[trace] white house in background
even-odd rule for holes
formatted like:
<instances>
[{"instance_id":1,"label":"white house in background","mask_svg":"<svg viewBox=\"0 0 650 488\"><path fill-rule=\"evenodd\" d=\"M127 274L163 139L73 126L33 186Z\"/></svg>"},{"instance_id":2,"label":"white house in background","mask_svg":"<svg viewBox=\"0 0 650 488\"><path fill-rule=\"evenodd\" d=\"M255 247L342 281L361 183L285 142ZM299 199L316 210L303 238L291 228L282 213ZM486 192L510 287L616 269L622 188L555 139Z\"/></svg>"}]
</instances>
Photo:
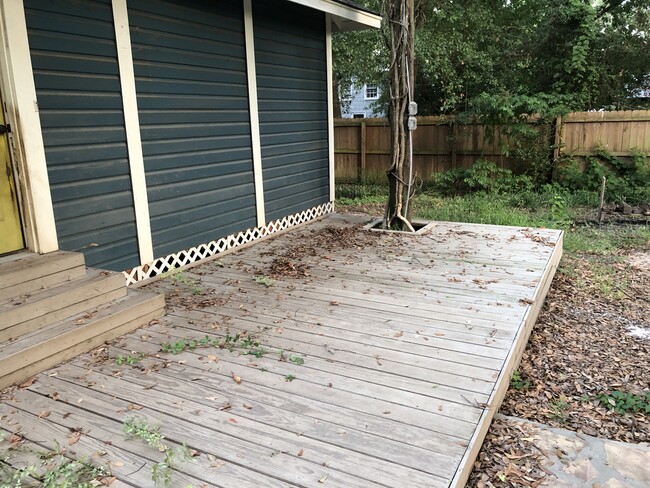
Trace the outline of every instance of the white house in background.
<instances>
[{"instance_id":1,"label":"white house in background","mask_svg":"<svg viewBox=\"0 0 650 488\"><path fill-rule=\"evenodd\" d=\"M365 84L359 87L353 85L350 89L349 96L341 100L341 114L343 118L356 118L385 117L385 112L375 107L375 102L381 97L381 88L376 84Z\"/></svg>"}]
</instances>

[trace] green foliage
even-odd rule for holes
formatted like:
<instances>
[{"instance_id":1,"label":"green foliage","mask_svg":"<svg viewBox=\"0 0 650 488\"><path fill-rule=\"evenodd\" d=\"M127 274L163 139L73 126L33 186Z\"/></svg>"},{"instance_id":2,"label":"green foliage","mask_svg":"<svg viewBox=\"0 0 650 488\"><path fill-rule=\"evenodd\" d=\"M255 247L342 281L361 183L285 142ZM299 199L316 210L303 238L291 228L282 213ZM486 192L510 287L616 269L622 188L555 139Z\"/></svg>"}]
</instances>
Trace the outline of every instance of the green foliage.
<instances>
[{"instance_id":1,"label":"green foliage","mask_svg":"<svg viewBox=\"0 0 650 488\"><path fill-rule=\"evenodd\" d=\"M0 488L22 488L24 482L29 483L29 477L35 477L37 469L35 465L30 465L18 470L14 470L4 464L0 464L0 475L2 475L0 484Z\"/></svg>"},{"instance_id":2,"label":"green foliage","mask_svg":"<svg viewBox=\"0 0 650 488\"><path fill-rule=\"evenodd\" d=\"M118 355L115 360L116 365L121 365L125 364L130 365L134 365L141 361L142 359L146 357L146 353L141 353L136 356L134 355L123 356L125 355Z\"/></svg>"},{"instance_id":3,"label":"green foliage","mask_svg":"<svg viewBox=\"0 0 650 488\"><path fill-rule=\"evenodd\" d=\"M650 414L650 392L646 392L645 394L635 394L630 392L618 391L613 391L608 394L602 394L597 397L606 408L622 415L626 413L640 413Z\"/></svg>"},{"instance_id":4,"label":"green foliage","mask_svg":"<svg viewBox=\"0 0 650 488\"><path fill-rule=\"evenodd\" d=\"M61 455L60 463L54 468L50 470L43 476L42 483L42 488L89 488L98 486L97 478L108 476L108 471L103 467L98 467L86 462L67 459Z\"/></svg>"},{"instance_id":5,"label":"green foliage","mask_svg":"<svg viewBox=\"0 0 650 488\"><path fill-rule=\"evenodd\" d=\"M416 72L415 95L421 115L473 113L491 97L492 105L512 114L533 113L551 114L555 110L570 110L647 108L647 102L633 95L648 82L650 70L647 34L650 30L650 11L646 0L602 0L594 2L579 0L482 1L466 0L416 0L416 24L415 54ZM350 84L376 83L386 85L385 73L390 62L379 30L335 34L333 40L334 71L344 98ZM363 5L380 11L381 0L361 0Z\"/></svg>"},{"instance_id":6,"label":"green foliage","mask_svg":"<svg viewBox=\"0 0 650 488\"><path fill-rule=\"evenodd\" d=\"M286 382L291 382L298 378L292 374L288 374L287 376L286 374L284 378Z\"/></svg>"},{"instance_id":7,"label":"green foliage","mask_svg":"<svg viewBox=\"0 0 650 488\"><path fill-rule=\"evenodd\" d=\"M510 386L517 390L529 389L533 384L528 380L523 379L520 371L516 370L512 375Z\"/></svg>"},{"instance_id":8,"label":"green foliage","mask_svg":"<svg viewBox=\"0 0 650 488\"><path fill-rule=\"evenodd\" d=\"M299 365L303 365L305 361L304 360L302 357L294 355L290 355L289 357L289 361Z\"/></svg>"},{"instance_id":9,"label":"green foliage","mask_svg":"<svg viewBox=\"0 0 650 488\"><path fill-rule=\"evenodd\" d=\"M523 175L515 176L510 170L498 167L493 161L477 160L471 168L459 168L436 174L433 179L432 188L437 192L446 196L470 194L479 192L490 193L505 193L533 190L534 184L530 177Z\"/></svg>"},{"instance_id":10,"label":"green foliage","mask_svg":"<svg viewBox=\"0 0 650 488\"><path fill-rule=\"evenodd\" d=\"M581 160L568 156L558 161L557 178L559 184L572 191L587 190L596 192L600 189L603 177L607 178L605 201L626 201L632 204L650 201L650 163L647 157L640 153L634 153L632 157L626 158L614 156L602 147L597 147L595 156L588 156Z\"/></svg>"},{"instance_id":11,"label":"green foliage","mask_svg":"<svg viewBox=\"0 0 650 488\"><path fill-rule=\"evenodd\" d=\"M550 405L551 408L550 417L562 423L566 421L568 415L567 410L569 405L568 404L565 397L559 397L551 400Z\"/></svg>"},{"instance_id":12,"label":"green foliage","mask_svg":"<svg viewBox=\"0 0 650 488\"><path fill-rule=\"evenodd\" d=\"M123 431L130 436L142 440L150 446L159 449L165 448L163 443L164 437L160 432L160 425L153 426L149 425L144 419L136 417L131 417L124 422Z\"/></svg>"},{"instance_id":13,"label":"green foliage","mask_svg":"<svg viewBox=\"0 0 650 488\"><path fill-rule=\"evenodd\" d=\"M218 347L222 348L231 344L233 339L227 334L226 339L222 344L221 338L217 337L215 338L211 338L207 335L200 339L188 339L184 338L172 343L161 343L161 352L166 353L171 353L175 355L179 354L187 350L193 351L197 348L202 347ZM239 335L237 335L235 342L239 339Z\"/></svg>"},{"instance_id":14,"label":"green foliage","mask_svg":"<svg viewBox=\"0 0 650 488\"><path fill-rule=\"evenodd\" d=\"M267 287L271 287L275 285L277 283L273 279L267 276L261 275L255 277L255 282L259 284L261 284Z\"/></svg>"},{"instance_id":15,"label":"green foliage","mask_svg":"<svg viewBox=\"0 0 650 488\"><path fill-rule=\"evenodd\" d=\"M123 431L132 437L137 438L143 441L148 445L164 453L163 460L154 464L151 469L153 482L157 486L170 486L172 481L172 477L175 464L179 461L188 461L192 459L191 451L184 445L173 448L163 443L164 437L160 432L160 425L154 426L150 425L142 418L133 417L124 422Z\"/></svg>"},{"instance_id":16,"label":"green foliage","mask_svg":"<svg viewBox=\"0 0 650 488\"><path fill-rule=\"evenodd\" d=\"M650 227L638 225L629 227L619 226L607 226L600 227L590 226L582 226L572 231L565 234L564 249L566 252L576 254L593 254L604 255L623 250L628 249L650 250Z\"/></svg>"},{"instance_id":17,"label":"green foliage","mask_svg":"<svg viewBox=\"0 0 650 488\"><path fill-rule=\"evenodd\" d=\"M193 295L201 295L204 291L199 282L188 277L184 275L182 271L173 270L162 275L163 279L169 279L170 282L175 285L183 285L189 288Z\"/></svg>"}]
</instances>

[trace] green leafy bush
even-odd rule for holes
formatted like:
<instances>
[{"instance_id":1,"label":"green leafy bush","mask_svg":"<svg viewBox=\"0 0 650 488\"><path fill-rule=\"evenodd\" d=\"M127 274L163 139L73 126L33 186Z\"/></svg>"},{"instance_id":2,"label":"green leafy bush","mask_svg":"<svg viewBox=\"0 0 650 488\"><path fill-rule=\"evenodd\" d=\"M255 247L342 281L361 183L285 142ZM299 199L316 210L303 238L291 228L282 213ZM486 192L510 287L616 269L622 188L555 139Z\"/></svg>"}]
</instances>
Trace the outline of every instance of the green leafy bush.
<instances>
[{"instance_id":1,"label":"green leafy bush","mask_svg":"<svg viewBox=\"0 0 650 488\"><path fill-rule=\"evenodd\" d=\"M582 160L568 156L558 161L557 170L557 182L562 186L573 191L582 191L586 190L596 192L600 189L603 177L607 178L606 191L605 197L607 201L626 201L633 204L650 201L650 163L644 154L636 152L630 157L621 157L615 156L599 146L595 152L595 156L586 156Z\"/></svg>"},{"instance_id":2,"label":"green leafy bush","mask_svg":"<svg viewBox=\"0 0 650 488\"><path fill-rule=\"evenodd\" d=\"M598 398L605 407L620 414L641 412L646 414L650 413L650 392L638 395L630 392L618 391L612 391L611 393L598 395Z\"/></svg>"}]
</instances>

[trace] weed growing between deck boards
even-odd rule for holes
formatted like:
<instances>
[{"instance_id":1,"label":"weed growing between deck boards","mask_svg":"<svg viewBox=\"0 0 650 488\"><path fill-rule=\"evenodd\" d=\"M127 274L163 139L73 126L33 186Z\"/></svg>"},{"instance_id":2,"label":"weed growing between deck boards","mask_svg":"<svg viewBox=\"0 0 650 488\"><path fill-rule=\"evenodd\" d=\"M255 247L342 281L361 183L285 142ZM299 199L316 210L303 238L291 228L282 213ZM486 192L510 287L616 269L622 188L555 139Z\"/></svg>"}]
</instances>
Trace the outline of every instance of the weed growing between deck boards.
<instances>
[{"instance_id":1,"label":"weed growing between deck boards","mask_svg":"<svg viewBox=\"0 0 650 488\"><path fill-rule=\"evenodd\" d=\"M199 282L188 277L181 271L176 270L172 270L161 275L162 279L167 279L174 285L184 285L189 288L193 295L200 295L204 293L204 291Z\"/></svg>"},{"instance_id":2,"label":"weed growing between deck boards","mask_svg":"<svg viewBox=\"0 0 650 488\"><path fill-rule=\"evenodd\" d=\"M153 426L148 424L143 418L131 417L123 424L123 431L130 436L141 440L151 447L156 449L164 454L163 460L156 463L151 467L152 475L152 479L156 486L171 486L173 471L178 462L189 461L193 459L192 452L184 444L175 448L169 446L162 441L166 438L160 433L160 425Z\"/></svg>"},{"instance_id":3,"label":"weed growing between deck boards","mask_svg":"<svg viewBox=\"0 0 650 488\"><path fill-rule=\"evenodd\" d=\"M78 488L89 488L106 485L113 480L108 467L95 465L83 460L72 460L64 457L65 449L61 448L55 451L35 450L22 445L22 438L14 434L9 440L9 447L0 449L0 488L14 488L38 486L45 488L73 487ZM23 468L12 468L15 456ZM0 438L0 443L5 439Z\"/></svg>"},{"instance_id":4,"label":"weed growing between deck boards","mask_svg":"<svg viewBox=\"0 0 650 488\"><path fill-rule=\"evenodd\" d=\"M198 348L208 348L212 347L222 349L228 349L231 353L237 351L243 355L250 355L260 359L270 352L263 347L260 347L260 343L257 338L248 334L242 334L238 333L232 337L228 332L224 337L211 337L207 335L200 339L183 338L173 342L166 342L161 344L160 352L176 355L186 351L193 351ZM304 365L305 361L301 356L292 354L287 356L284 350L278 350L278 360L282 362L287 360L298 365ZM130 364L127 359L120 364ZM138 357L144 357L141 353Z\"/></svg>"},{"instance_id":5,"label":"weed growing between deck boards","mask_svg":"<svg viewBox=\"0 0 650 488\"><path fill-rule=\"evenodd\" d=\"M277 283L273 279L267 276L263 275L260 275L255 277L255 279L256 283L261 284L267 287L271 287L275 285Z\"/></svg>"}]
</instances>

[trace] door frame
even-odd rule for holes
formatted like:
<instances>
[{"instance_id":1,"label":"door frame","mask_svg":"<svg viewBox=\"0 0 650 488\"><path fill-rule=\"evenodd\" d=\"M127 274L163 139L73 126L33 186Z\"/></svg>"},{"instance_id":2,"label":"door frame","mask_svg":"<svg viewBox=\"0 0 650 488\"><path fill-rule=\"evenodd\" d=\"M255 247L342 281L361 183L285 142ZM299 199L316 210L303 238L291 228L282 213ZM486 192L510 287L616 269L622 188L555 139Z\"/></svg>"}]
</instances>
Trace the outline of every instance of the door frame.
<instances>
[{"instance_id":1,"label":"door frame","mask_svg":"<svg viewBox=\"0 0 650 488\"><path fill-rule=\"evenodd\" d=\"M29 47L23 0L0 0L0 89L2 93L2 108L5 114L5 123L11 125L11 131L8 135L10 157L12 161L25 243L27 249L41 254L58 250L58 241L48 175L34 79Z\"/></svg>"}]
</instances>

